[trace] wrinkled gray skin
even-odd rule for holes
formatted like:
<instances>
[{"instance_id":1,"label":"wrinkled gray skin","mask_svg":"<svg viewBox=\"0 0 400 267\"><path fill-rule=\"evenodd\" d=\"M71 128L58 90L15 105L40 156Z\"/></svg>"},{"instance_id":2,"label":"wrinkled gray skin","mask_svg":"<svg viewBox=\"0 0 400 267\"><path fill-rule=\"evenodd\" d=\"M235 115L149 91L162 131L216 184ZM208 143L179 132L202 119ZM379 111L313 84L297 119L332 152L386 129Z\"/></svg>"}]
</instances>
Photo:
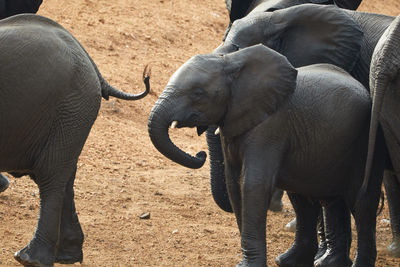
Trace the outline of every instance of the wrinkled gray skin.
<instances>
[{"instance_id":1,"label":"wrinkled gray skin","mask_svg":"<svg viewBox=\"0 0 400 267\"><path fill-rule=\"evenodd\" d=\"M2 73L0 81L0 145L1 149L0 162L0 171L10 172L15 176L29 175L38 186L40 194L40 213L35 233L27 246L14 254L17 261L26 266L53 266L53 262L66 263L82 262L82 247L84 236L75 209L73 188L78 158L97 115L102 97L106 99L110 96L130 100L140 99L149 92L149 77L145 79L146 91L137 95L123 93L108 84L102 77L93 61L74 37L58 24L41 16L24 14L11 17L0 21L0 73Z\"/></svg>"},{"instance_id":2,"label":"wrinkled gray skin","mask_svg":"<svg viewBox=\"0 0 400 267\"><path fill-rule=\"evenodd\" d=\"M0 0L0 19L1 19L14 15L24 13L36 13L38 10L42 2L42 0ZM8 178L1 174L0 175L0 193L4 191L8 188L9 184Z\"/></svg>"},{"instance_id":3,"label":"wrinkled gray skin","mask_svg":"<svg viewBox=\"0 0 400 267\"><path fill-rule=\"evenodd\" d=\"M361 192L361 197L369 192L375 178L370 172L373 159L377 157L374 152L375 143L378 139L377 134L382 127L394 172L386 174L384 181L389 204L392 232L393 238L392 243L389 247L389 253L394 256L400 257L400 182L399 178L400 170L400 116L400 55L400 16L398 16L390 25L380 39L376 46L372 57L370 81L371 94L373 101L370 132L369 147L369 151L367 163L365 180Z\"/></svg>"},{"instance_id":4,"label":"wrinkled gray skin","mask_svg":"<svg viewBox=\"0 0 400 267\"><path fill-rule=\"evenodd\" d=\"M266 217L272 191L275 186L306 197L319 198L340 197L355 211L358 234L363 244L359 244L355 266L369 266L375 248L374 241L375 214L379 196L379 189L375 192L376 198L371 197L367 206L354 207L355 195L362 181L367 150L368 127L370 104L368 93L361 84L339 68L329 65L316 65L295 69L285 57L262 45L257 45L224 55L213 54L194 57L187 62L173 75L153 108L149 118L149 135L156 148L168 158L186 167L201 167L205 160L205 152L199 152L195 158L175 146L169 138L168 129L173 121L177 121L177 127L196 127L199 135L210 125L220 126L228 193L241 235L243 259L238 266L266 266ZM313 265L314 256L311 252L307 257L299 258L297 264ZM315 239L304 245L315 253L317 249L317 240L314 234ZM316 220L308 223L315 233ZM374 172L383 170L374 166Z\"/></svg>"},{"instance_id":5,"label":"wrinkled gray skin","mask_svg":"<svg viewBox=\"0 0 400 267\"><path fill-rule=\"evenodd\" d=\"M369 90L369 74L371 58L377 42L394 18L382 15L344 10L328 6L321 6L308 4L289 8L269 13L258 13L236 21L222 46L216 49L215 53L228 53L258 43L262 43L287 56L290 62L297 67L317 63L330 63L345 69ZM395 183L397 187L390 185L389 194L393 191L398 192L398 182L393 180L393 176L387 170L384 181L386 185ZM392 221L393 236L399 236L400 230L399 215L395 216ZM400 238L394 237L395 242L388 248L393 255L400 255L398 242ZM220 206L227 206L228 200L219 196ZM394 201L395 197L388 196L391 205L400 201ZM218 145L210 147L210 151L218 151ZM209 138L219 139L218 138L208 134ZM218 142L211 139L210 143L216 144ZM225 192L220 191L220 196L224 196ZM225 188L221 184L218 188ZM392 207L391 210L400 210Z\"/></svg>"}]
</instances>

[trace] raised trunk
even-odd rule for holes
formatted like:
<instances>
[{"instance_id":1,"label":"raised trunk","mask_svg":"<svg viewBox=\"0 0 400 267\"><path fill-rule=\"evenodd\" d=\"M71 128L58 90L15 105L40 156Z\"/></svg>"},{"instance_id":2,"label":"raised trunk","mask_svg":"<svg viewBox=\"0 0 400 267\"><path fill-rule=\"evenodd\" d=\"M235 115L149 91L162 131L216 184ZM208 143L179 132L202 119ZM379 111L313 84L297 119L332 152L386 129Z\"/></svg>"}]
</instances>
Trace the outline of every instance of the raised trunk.
<instances>
[{"instance_id":1,"label":"raised trunk","mask_svg":"<svg viewBox=\"0 0 400 267\"><path fill-rule=\"evenodd\" d=\"M209 151L210 161L210 180L212 195L215 202L221 209L227 212L233 212L230 202L227 190L225 176L225 169L224 161L221 144L220 136L215 134L216 127L214 126L208 129L206 134L208 147Z\"/></svg>"},{"instance_id":2,"label":"raised trunk","mask_svg":"<svg viewBox=\"0 0 400 267\"><path fill-rule=\"evenodd\" d=\"M183 151L173 144L169 136L168 131L170 125L172 121L173 109L176 105L172 102L167 100L163 97L161 95L158 101L157 101L150 114L148 124L148 129L149 135L153 144L157 149L161 153L168 158L177 163L186 167L196 169L202 167L206 159L206 153L202 151L196 154L196 158Z\"/></svg>"}]
</instances>

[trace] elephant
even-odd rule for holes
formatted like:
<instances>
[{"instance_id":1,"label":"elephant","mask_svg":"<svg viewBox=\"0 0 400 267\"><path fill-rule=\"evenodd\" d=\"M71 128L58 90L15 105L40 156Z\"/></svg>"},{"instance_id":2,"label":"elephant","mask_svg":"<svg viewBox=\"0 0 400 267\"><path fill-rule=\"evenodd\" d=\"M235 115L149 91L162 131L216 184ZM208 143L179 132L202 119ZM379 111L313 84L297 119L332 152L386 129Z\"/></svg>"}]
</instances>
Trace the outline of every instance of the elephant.
<instances>
[{"instance_id":1,"label":"elephant","mask_svg":"<svg viewBox=\"0 0 400 267\"><path fill-rule=\"evenodd\" d=\"M309 197L319 199L338 199L354 211L360 243L358 247L355 266L372 266L374 261L376 209L378 204L380 190L371 193L367 205L355 205L355 196L363 180L367 150L370 104L369 94L364 86L339 67L328 64L316 64L295 69L284 56L259 43L232 53L200 55L195 56L181 66L172 76L150 113L148 124L149 137L157 150L172 161L190 168L199 168L205 163L206 153L202 150L193 157L173 144L168 133L168 128L197 127L197 132L200 136L211 125L218 125L224 156L227 190L240 232L243 259L237 266L266 266L266 219L268 207L274 186L294 193L303 201ZM301 244L301 248L307 251L307 256L297 257L297 264L312 265L317 247L317 237ZM381 156L373 161L373 173L380 177L383 170ZM305 226L316 232L317 212Z\"/></svg>"},{"instance_id":2,"label":"elephant","mask_svg":"<svg viewBox=\"0 0 400 267\"><path fill-rule=\"evenodd\" d=\"M0 0L0 19L1 19L14 15L22 13L36 13L38 10L42 2L42 0L15 0L11 1L5 0ZM1 174L0 175L0 193L4 191L8 188L9 184L8 178Z\"/></svg>"},{"instance_id":3,"label":"elephant","mask_svg":"<svg viewBox=\"0 0 400 267\"><path fill-rule=\"evenodd\" d=\"M372 99L373 101L370 126L370 133L368 149L368 155L365 178L360 195L367 194L371 184L375 178L371 173L371 163L376 156L374 152L375 144L378 138L377 136L378 130L382 128L388 149L393 171L385 174L384 182L389 204L390 218L393 238L392 242L388 248L389 252L392 256L400 257L400 182L399 178L400 168L399 139L400 141L399 116L399 108L400 100L399 96L400 84L400 53L399 49L400 43L400 16L397 16L383 34L375 48L373 54L370 69L370 86Z\"/></svg>"},{"instance_id":4,"label":"elephant","mask_svg":"<svg viewBox=\"0 0 400 267\"><path fill-rule=\"evenodd\" d=\"M331 6L304 4L272 12L258 12L235 21L224 43L213 52L218 53L229 53L258 43L262 43L282 54L296 67L318 63L330 63L346 70L369 90L370 63L374 49L380 38L392 22L394 17L376 14L346 10ZM231 210L225 184L225 178L222 171L224 165L219 137L213 134L214 130L211 126L207 135L207 141L209 145L211 173L211 185L214 199L218 206L227 211ZM400 220L400 216L395 216L392 221L392 232L395 237L394 242L388 248L391 254L400 256ZM390 164L388 165L383 178L386 185L396 183ZM385 191L389 193L394 190L400 195L400 187L392 186ZM391 206L400 201L392 201L393 197L387 196Z\"/></svg>"},{"instance_id":5,"label":"elephant","mask_svg":"<svg viewBox=\"0 0 400 267\"><path fill-rule=\"evenodd\" d=\"M271 12L298 5L309 3L329 5L335 5L341 8L353 10L357 9L361 2L361 0L250 0L243 1L239 0L226 0L226 6L229 13L229 25L226 30L223 39L224 42L233 24L233 22L248 15L256 14L260 12ZM232 209L227 201L227 193L220 193L225 190L225 180L224 176L222 155L219 149L214 148L219 146L219 141L215 139L214 134L215 128L210 127L206 135L209 147L210 163L211 188L213 197L218 206L225 211L232 212ZM281 199L284 191L277 189L274 194L270 207L271 210L277 211L281 210L283 205Z\"/></svg>"},{"instance_id":6,"label":"elephant","mask_svg":"<svg viewBox=\"0 0 400 267\"><path fill-rule=\"evenodd\" d=\"M128 94L117 89L107 83L91 58L82 46L69 32L56 22L42 16L30 14L21 14L0 20L0 71L2 75L0 82L0 126L0 145L2 152L0 158L0 171L10 172L15 176L29 175L38 186L40 197L40 212L35 232L29 244L15 254L15 259L25 266L53 266L54 262L61 263L83 262L82 246L84 237L75 208L73 188L78 158L98 113L102 98L109 99L110 96L127 100L137 100L146 96L150 91L149 69L145 69L144 78L146 90L138 94Z\"/></svg>"}]
</instances>

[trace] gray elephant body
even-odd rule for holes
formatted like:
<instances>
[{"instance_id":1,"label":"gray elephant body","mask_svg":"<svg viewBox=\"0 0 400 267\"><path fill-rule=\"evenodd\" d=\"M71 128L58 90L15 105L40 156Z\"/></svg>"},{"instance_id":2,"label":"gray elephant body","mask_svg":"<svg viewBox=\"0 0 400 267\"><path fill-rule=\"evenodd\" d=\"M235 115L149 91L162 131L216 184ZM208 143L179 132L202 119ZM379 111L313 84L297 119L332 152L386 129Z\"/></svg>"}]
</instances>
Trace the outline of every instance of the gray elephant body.
<instances>
[{"instance_id":1,"label":"gray elephant body","mask_svg":"<svg viewBox=\"0 0 400 267\"><path fill-rule=\"evenodd\" d=\"M210 125L220 125L227 186L230 202L235 213L242 239L243 260L240 266L264 266L266 249L265 242L265 228L266 216L273 188L277 186L305 196L319 198L340 197L354 210L355 197L363 177L367 143L370 102L367 90L356 80L339 68L324 64L299 68L298 72L287 62L286 58L259 44L236 52L223 55L214 54L194 57L183 65L173 76L151 112L149 120L149 132L152 142L159 151L172 160L187 167L200 167L205 159L201 152L194 158L175 146L168 137L168 126L172 124L178 127L197 127L199 135ZM370 262L373 256L375 211L373 206L378 204L379 188L367 207L357 206L357 226L363 224L358 235L363 242L359 247L358 267ZM312 265L314 255L300 263ZM316 238L311 245L316 249ZM377 164L375 170L380 171Z\"/></svg>"},{"instance_id":2,"label":"gray elephant body","mask_svg":"<svg viewBox=\"0 0 400 267\"><path fill-rule=\"evenodd\" d=\"M268 153L284 154L279 165L279 169L274 174L276 186L289 191L315 198L329 197L347 194L356 173L356 177L361 177L364 171L362 163L366 152L367 132L370 107L369 97L362 85L356 82L346 73L340 69L331 65L321 64L298 68L297 85L293 94L289 96L288 101L261 123L244 134L233 138L226 137L224 127L221 127L223 148L227 166L230 171L238 166L261 169L263 165L268 166L280 156L273 156ZM249 157L261 156L258 160L247 161ZM242 128L239 121L234 127ZM240 173L247 173L243 168ZM261 166L252 166L256 163ZM246 154L247 149L251 155ZM259 154L254 154L257 149ZM258 150L254 145L259 146Z\"/></svg>"},{"instance_id":3,"label":"gray elephant body","mask_svg":"<svg viewBox=\"0 0 400 267\"><path fill-rule=\"evenodd\" d=\"M102 77L93 61L74 37L58 24L44 17L33 15L18 15L0 21L0 71L2 75L0 82L0 145L1 149L0 162L0 171L11 172L14 176L30 175L38 186L40 193L40 213L37 228L31 241L25 248L15 254L15 258L24 265L35 266L52 266L54 262L69 263L82 261L82 252L83 234L75 211L73 187L78 158L98 113L102 97L114 96L126 99L138 99L147 95L149 87L147 78L145 93L137 95L126 94L110 86Z\"/></svg>"}]
</instances>

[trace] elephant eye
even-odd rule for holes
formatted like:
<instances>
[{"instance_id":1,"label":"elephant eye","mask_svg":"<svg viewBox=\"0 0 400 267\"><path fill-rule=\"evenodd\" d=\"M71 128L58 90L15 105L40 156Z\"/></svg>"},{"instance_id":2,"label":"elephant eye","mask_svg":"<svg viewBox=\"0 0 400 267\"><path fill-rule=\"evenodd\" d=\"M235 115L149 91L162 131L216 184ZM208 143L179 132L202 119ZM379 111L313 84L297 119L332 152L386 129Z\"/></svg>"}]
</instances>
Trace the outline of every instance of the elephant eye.
<instances>
[{"instance_id":1,"label":"elephant eye","mask_svg":"<svg viewBox=\"0 0 400 267\"><path fill-rule=\"evenodd\" d=\"M196 101L201 99L202 98L204 94L204 90L200 88L196 88L196 90L195 88L192 95L192 99Z\"/></svg>"}]
</instances>

